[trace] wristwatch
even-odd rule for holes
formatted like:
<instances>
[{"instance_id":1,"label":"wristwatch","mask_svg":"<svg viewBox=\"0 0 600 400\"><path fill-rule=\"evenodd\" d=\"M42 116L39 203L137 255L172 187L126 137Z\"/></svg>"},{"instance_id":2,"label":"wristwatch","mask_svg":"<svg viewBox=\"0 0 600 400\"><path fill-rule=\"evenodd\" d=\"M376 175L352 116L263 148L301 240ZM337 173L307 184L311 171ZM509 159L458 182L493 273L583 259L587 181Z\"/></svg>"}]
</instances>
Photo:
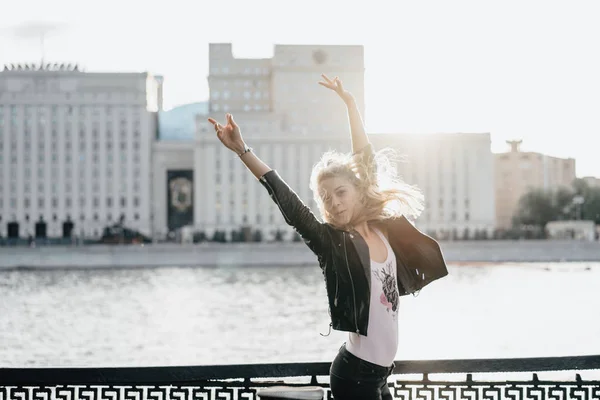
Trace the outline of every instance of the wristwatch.
<instances>
[{"instance_id":1,"label":"wristwatch","mask_svg":"<svg viewBox=\"0 0 600 400\"><path fill-rule=\"evenodd\" d=\"M253 151L252 150L251 146L250 148L246 143L244 149L244 151L243 152L238 154L239 158L240 157L245 154L245 153Z\"/></svg>"}]
</instances>

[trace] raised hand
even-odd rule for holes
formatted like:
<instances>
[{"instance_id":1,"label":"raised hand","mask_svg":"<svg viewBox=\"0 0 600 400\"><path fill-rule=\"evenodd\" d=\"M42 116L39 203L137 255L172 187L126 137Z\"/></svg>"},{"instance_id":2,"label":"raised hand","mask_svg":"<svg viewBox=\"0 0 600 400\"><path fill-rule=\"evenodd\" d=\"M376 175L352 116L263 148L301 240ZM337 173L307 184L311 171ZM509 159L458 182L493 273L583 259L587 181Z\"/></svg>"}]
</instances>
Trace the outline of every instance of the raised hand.
<instances>
[{"instance_id":1,"label":"raised hand","mask_svg":"<svg viewBox=\"0 0 600 400\"><path fill-rule=\"evenodd\" d=\"M321 74L323 80L318 82L321 85L329 89L334 91L345 101L346 101L352 98L351 93L343 87L342 81L337 76L332 80L324 74Z\"/></svg>"},{"instance_id":2,"label":"raised hand","mask_svg":"<svg viewBox=\"0 0 600 400\"><path fill-rule=\"evenodd\" d=\"M219 123L213 118L208 118L208 121L213 125L219 139L227 148L239 154L243 152L245 147L245 144L239 127L234 120L232 115L228 113L226 117L227 124L224 126Z\"/></svg>"}]
</instances>

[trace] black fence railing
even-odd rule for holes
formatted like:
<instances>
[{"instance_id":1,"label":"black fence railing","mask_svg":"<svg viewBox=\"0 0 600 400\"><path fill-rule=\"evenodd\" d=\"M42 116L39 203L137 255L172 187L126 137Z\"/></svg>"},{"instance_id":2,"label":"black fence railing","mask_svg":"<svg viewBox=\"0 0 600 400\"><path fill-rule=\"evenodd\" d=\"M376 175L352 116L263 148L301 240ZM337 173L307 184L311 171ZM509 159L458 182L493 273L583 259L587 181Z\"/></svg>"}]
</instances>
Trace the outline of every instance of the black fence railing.
<instances>
[{"instance_id":1,"label":"black fence railing","mask_svg":"<svg viewBox=\"0 0 600 400\"><path fill-rule=\"evenodd\" d=\"M150 399L257 399L256 391L261 388L277 385L300 386L322 386L325 390L325 398L332 399L328 386L329 363L274 364L156 367L110 368L0 368L0 400L53 399L78 400L123 399L127 400ZM600 356L576 356L572 357L414 361L398 361L388 383L395 399L537 399L600 399ZM566 380L539 380L538 373L547 371L570 371L573 377ZM531 379L517 381L502 379L503 373L532 372ZM598 377L593 380L583 380L576 371L597 371ZM496 373L484 381L472 379L475 373ZM441 380L431 379L431 374L452 374L452 380ZM420 379L404 379L402 375L421 375Z\"/></svg>"}]
</instances>

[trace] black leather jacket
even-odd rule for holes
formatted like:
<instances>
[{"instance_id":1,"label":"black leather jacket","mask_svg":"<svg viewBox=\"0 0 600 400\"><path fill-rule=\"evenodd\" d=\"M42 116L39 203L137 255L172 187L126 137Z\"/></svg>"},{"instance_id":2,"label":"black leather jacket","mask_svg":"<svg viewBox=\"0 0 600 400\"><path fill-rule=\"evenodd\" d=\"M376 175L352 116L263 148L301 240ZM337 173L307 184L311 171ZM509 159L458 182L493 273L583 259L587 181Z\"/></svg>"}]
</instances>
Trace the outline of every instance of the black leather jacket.
<instances>
[{"instance_id":1,"label":"black leather jacket","mask_svg":"<svg viewBox=\"0 0 600 400\"><path fill-rule=\"evenodd\" d=\"M367 336L368 330L371 279L369 250L365 241L358 232L341 230L326 223L321 223L274 169L261 176L260 181L279 208L287 224L293 226L316 256L325 278L331 318L331 327L336 330L352 332ZM418 230L404 217L382 221L387 230L390 244L396 257L399 295L415 294L431 282L449 274L438 243Z\"/></svg>"}]
</instances>

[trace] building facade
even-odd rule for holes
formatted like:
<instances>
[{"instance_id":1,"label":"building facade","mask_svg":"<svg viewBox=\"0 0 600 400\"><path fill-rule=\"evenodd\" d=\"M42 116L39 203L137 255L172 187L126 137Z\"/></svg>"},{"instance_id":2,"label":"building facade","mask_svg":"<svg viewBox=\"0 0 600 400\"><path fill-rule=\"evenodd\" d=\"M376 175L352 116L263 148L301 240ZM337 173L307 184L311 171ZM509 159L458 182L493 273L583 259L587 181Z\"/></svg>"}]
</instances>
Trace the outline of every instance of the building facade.
<instances>
[{"instance_id":1,"label":"building facade","mask_svg":"<svg viewBox=\"0 0 600 400\"><path fill-rule=\"evenodd\" d=\"M586 182L589 187L600 187L600 178L589 176L587 176L582 178L582 180Z\"/></svg>"},{"instance_id":2,"label":"building facade","mask_svg":"<svg viewBox=\"0 0 600 400\"><path fill-rule=\"evenodd\" d=\"M147 234L151 233L150 209L151 175L151 146L157 131L156 116L160 83L147 73L87 73L72 65L6 65L0 76L0 235L7 236L7 223L12 225L11 236L25 237L32 235L55 237L72 235L96 238L100 236L104 227L123 219L127 225ZM45 223L44 232L37 230L41 222Z\"/></svg>"},{"instance_id":3,"label":"building facade","mask_svg":"<svg viewBox=\"0 0 600 400\"><path fill-rule=\"evenodd\" d=\"M189 225L211 237L218 230L228 238L245 228L253 232L259 231L264 239L272 239L277 231L282 232L285 240L291 240L293 229L286 224L277 207L235 154L221 145L206 118L210 115L224 122L224 113L231 112L242 129L244 138L258 156L279 173L316 215L320 217L309 184L312 168L326 150L350 151L350 134L345 106L336 96L316 84L322 73L342 78L346 87L353 92L364 115L364 60L362 46L275 46L273 59L240 59L233 57L231 44L211 44L209 50L209 113L197 115L196 139L191 146L183 142L167 141L154 144L153 170L154 232L162 237L171 229ZM376 148L390 147L407 156L408 162L396 165L407 182L418 186L425 193L426 211L416 222L422 230L448 237L472 237L479 231L491 232L495 225L495 213L493 175L493 156L490 149L490 134L449 134L445 135L371 134L370 138Z\"/></svg>"},{"instance_id":4,"label":"building facade","mask_svg":"<svg viewBox=\"0 0 600 400\"><path fill-rule=\"evenodd\" d=\"M495 181L496 203L496 216L499 228L506 229L512 227L512 219L517 210L520 198L531 189L538 188L548 190L555 190L561 187L570 187L576 176L576 164L573 158L564 159L533 152L524 152L520 150L521 140L517 141L508 141L510 151L503 153L495 154Z\"/></svg>"},{"instance_id":5,"label":"building facade","mask_svg":"<svg viewBox=\"0 0 600 400\"><path fill-rule=\"evenodd\" d=\"M448 134L371 134L370 139L376 149L392 148L400 159L395 165L399 175L406 183L417 186L424 195L425 205L423 214L414 222L418 228L442 238L469 239L481 234L491 235L496 225L493 175L494 159L491 150L491 138L489 133L450 133Z\"/></svg>"},{"instance_id":6,"label":"building facade","mask_svg":"<svg viewBox=\"0 0 600 400\"><path fill-rule=\"evenodd\" d=\"M305 203L315 210L316 206L309 188L309 180L312 167L326 150L350 151L350 140L346 109L343 103L336 95L317 85L322 73L342 76L345 85L355 96L360 109L364 114L364 54L361 46L275 45L273 58L264 59L240 59L233 56L231 44L211 44L209 48L209 114L223 121L225 112L231 112L243 130L244 138L258 156L279 173L294 189ZM277 207L237 157L219 142L212 128L206 121L206 115L199 115L196 141L194 149L194 175L196 182L194 193L194 225L201 228L210 236L217 230L225 232L227 236L243 227L261 231L263 238L272 238L279 229L286 239L291 239L291 228L286 225Z\"/></svg>"}]
</instances>

